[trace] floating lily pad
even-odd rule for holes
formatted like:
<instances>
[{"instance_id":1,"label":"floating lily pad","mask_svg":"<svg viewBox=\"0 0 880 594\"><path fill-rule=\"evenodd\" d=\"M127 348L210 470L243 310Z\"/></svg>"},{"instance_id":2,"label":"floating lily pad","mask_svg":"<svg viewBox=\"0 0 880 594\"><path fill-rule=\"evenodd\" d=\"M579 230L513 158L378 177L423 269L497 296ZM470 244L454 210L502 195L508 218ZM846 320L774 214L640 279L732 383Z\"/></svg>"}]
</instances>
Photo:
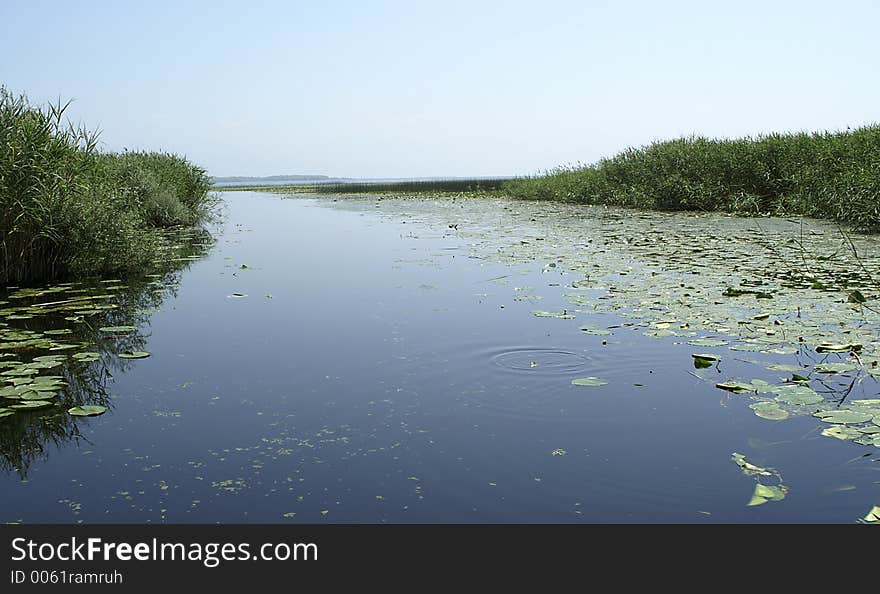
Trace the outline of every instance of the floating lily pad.
<instances>
[{"instance_id":1,"label":"floating lily pad","mask_svg":"<svg viewBox=\"0 0 880 594\"><path fill-rule=\"evenodd\" d=\"M743 454L734 452L731 457L731 458L742 470L745 475L759 475L770 476L772 473L767 469L753 464L748 461Z\"/></svg>"},{"instance_id":2,"label":"floating lily pad","mask_svg":"<svg viewBox=\"0 0 880 594\"><path fill-rule=\"evenodd\" d=\"M862 432L855 428L845 425L834 425L834 426L827 428L822 431L822 435L836 438L842 440L850 440L862 437Z\"/></svg>"},{"instance_id":3,"label":"floating lily pad","mask_svg":"<svg viewBox=\"0 0 880 594\"><path fill-rule=\"evenodd\" d=\"M31 400L12 405L10 405L9 408L19 410L32 409L36 409L48 407L53 405L53 403L48 401L42 400Z\"/></svg>"},{"instance_id":4,"label":"floating lily pad","mask_svg":"<svg viewBox=\"0 0 880 594\"><path fill-rule=\"evenodd\" d=\"M712 339L703 338L699 339L688 340L688 344L694 346L705 346L709 347L716 346L724 346L729 344L727 340L717 339Z\"/></svg>"},{"instance_id":5,"label":"floating lily pad","mask_svg":"<svg viewBox=\"0 0 880 594\"><path fill-rule=\"evenodd\" d=\"M137 330L137 327L133 326L108 326L99 328L100 332L120 334L132 332Z\"/></svg>"},{"instance_id":6,"label":"floating lily pad","mask_svg":"<svg viewBox=\"0 0 880 594\"><path fill-rule=\"evenodd\" d=\"M237 293L233 293L227 296L229 298L243 298L248 296L247 294Z\"/></svg>"},{"instance_id":7,"label":"floating lily pad","mask_svg":"<svg viewBox=\"0 0 880 594\"><path fill-rule=\"evenodd\" d=\"M747 505L750 506L754 506L763 504L769 501L779 501L785 498L787 489L783 486L770 486L757 483L752 497Z\"/></svg>"},{"instance_id":8,"label":"floating lily pad","mask_svg":"<svg viewBox=\"0 0 880 594\"><path fill-rule=\"evenodd\" d=\"M777 400L788 404L797 405L807 405L816 404L824 401L824 398L813 390L805 386L799 385L787 385L774 388Z\"/></svg>"},{"instance_id":9,"label":"floating lily pad","mask_svg":"<svg viewBox=\"0 0 880 594\"><path fill-rule=\"evenodd\" d=\"M756 415L764 419L777 421L789 418L789 413L773 402L761 402L750 405L750 407Z\"/></svg>"},{"instance_id":10,"label":"floating lily pad","mask_svg":"<svg viewBox=\"0 0 880 594\"><path fill-rule=\"evenodd\" d=\"M856 365L848 363L822 363L814 366L815 371L822 373L843 373L857 369Z\"/></svg>"},{"instance_id":11,"label":"floating lily pad","mask_svg":"<svg viewBox=\"0 0 880 594\"><path fill-rule=\"evenodd\" d=\"M833 411L822 411L814 413L814 416L818 417L825 422L837 424L853 424L866 422L872 420L872 415L862 412L851 410L835 410Z\"/></svg>"},{"instance_id":12,"label":"floating lily pad","mask_svg":"<svg viewBox=\"0 0 880 594\"><path fill-rule=\"evenodd\" d=\"M816 351L820 353L849 352L857 352L862 350L862 344L846 343L824 343L816 346Z\"/></svg>"},{"instance_id":13,"label":"floating lily pad","mask_svg":"<svg viewBox=\"0 0 880 594\"><path fill-rule=\"evenodd\" d=\"M144 351L125 351L118 354L119 357L125 359L138 359L150 357L151 353Z\"/></svg>"},{"instance_id":14,"label":"floating lily pad","mask_svg":"<svg viewBox=\"0 0 880 594\"><path fill-rule=\"evenodd\" d=\"M573 319L577 316L570 314L565 310L561 312L553 312L547 311L535 310L531 313L537 317L548 317L564 319Z\"/></svg>"},{"instance_id":15,"label":"floating lily pad","mask_svg":"<svg viewBox=\"0 0 880 594\"><path fill-rule=\"evenodd\" d=\"M735 381L728 381L728 382L715 383L715 387L720 389L736 393L755 392L757 388L751 384Z\"/></svg>"},{"instance_id":16,"label":"floating lily pad","mask_svg":"<svg viewBox=\"0 0 880 594\"><path fill-rule=\"evenodd\" d=\"M595 387L607 385L608 381L600 378L591 376L591 377L578 378L571 381L571 385L582 386L590 386Z\"/></svg>"},{"instance_id":17,"label":"floating lily pad","mask_svg":"<svg viewBox=\"0 0 880 594\"><path fill-rule=\"evenodd\" d=\"M44 390L40 391L36 391L28 390L30 391L23 392L20 397L20 401L34 401L45 400L53 398L58 395L56 391L48 391Z\"/></svg>"},{"instance_id":18,"label":"floating lily pad","mask_svg":"<svg viewBox=\"0 0 880 594\"><path fill-rule=\"evenodd\" d=\"M73 416L95 416L103 414L107 409L107 407L99 405L83 405L68 409L68 413Z\"/></svg>"},{"instance_id":19,"label":"floating lily pad","mask_svg":"<svg viewBox=\"0 0 880 594\"><path fill-rule=\"evenodd\" d=\"M857 406L880 406L880 399L855 399L850 401L851 404Z\"/></svg>"},{"instance_id":20,"label":"floating lily pad","mask_svg":"<svg viewBox=\"0 0 880 594\"><path fill-rule=\"evenodd\" d=\"M880 524L880 506L874 506L862 519L863 522L875 524Z\"/></svg>"}]
</instances>

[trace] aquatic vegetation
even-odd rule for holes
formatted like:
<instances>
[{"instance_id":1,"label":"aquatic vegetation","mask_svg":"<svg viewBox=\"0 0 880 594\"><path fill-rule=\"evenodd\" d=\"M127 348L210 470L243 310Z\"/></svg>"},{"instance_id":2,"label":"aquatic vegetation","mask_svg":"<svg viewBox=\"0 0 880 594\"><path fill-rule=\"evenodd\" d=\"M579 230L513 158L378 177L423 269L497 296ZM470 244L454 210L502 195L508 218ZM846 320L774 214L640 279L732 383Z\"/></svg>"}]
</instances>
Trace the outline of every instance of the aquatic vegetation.
<instances>
[{"instance_id":1,"label":"aquatic vegetation","mask_svg":"<svg viewBox=\"0 0 880 594\"><path fill-rule=\"evenodd\" d=\"M100 405L82 405L84 406L79 406L68 409L68 413L73 416L95 416L100 415L107 411L107 407Z\"/></svg>"},{"instance_id":2,"label":"aquatic vegetation","mask_svg":"<svg viewBox=\"0 0 880 594\"><path fill-rule=\"evenodd\" d=\"M0 285L38 283L74 277L151 272L169 245L163 229L196 224L207 215L212 203L208 194L210 183L205 171L176 155L151 152L131 152L104 154L97 152L97 133L65 124L64 116L67 105L58 104L40 108L31 106L24 96L15 96L0 86Z\"/></svg>"},{"instance_id":3,"label":"aquatic vegetation","mask_svg":"<svg viewBox=\"0 0 880 594\"><path fill-rule=\"evenodd\" d=\"M795 214L841 221L863 229L880 229L880 126L873 125L847 131L764 135L739 139L714 139L692 136L629 149L591 165L561 166L542 175L507 182L504 189L516 198L547 199L648 209L739 212L753 214Z\"/></svg>"},{"instance_id":4,"label":"aquatic vegetation","mask_svg":"<svg viewBox=\"0 0 880 594\"><path fill-rule=\"evenodd\" d=\"M571 384L576 386L580 386L595 387L607 385L609 381L596 377L589 377L577 378L572 380Z\"/></svg>"},{"instance_id":5,"label":"aquatic vegetation","mask_svg":"<svg viewBox=\"0 0 880 594\"><path fill-rule=\"evenodd\" d=\"M125 285L113 280L63 283L50 286L15 288L0 294L0 469L13 470L25 478L33 461L46 455L46 444L79 440L75 418L103 414L113 406L106 389L116 372L124 370L128 360L150 356L143 348L146 340L142 330L149 316L179 281L179 273L212 245L210 236L204 230L190 229L169 233L167 247L161 251L155 265L161 272Z\"/></svg>"},{"instance_id":6,"label":"aquatic vegetation","mask_svg":"<svg viewBox=\"0 0 880 594\"><path fill-rule=\"evenodd\" d=\"M755 477L756 483L754 491L750 499L746 505L750 507L764 504L770 501L780 501L784 499L789 490L782 482L782 475L778 470L771 468L760 467L748 461L744 455L740 453L734 452L731 456L732 461L738 465L744 475ZM772 485L768 485L760 482L760 477L768 477L775 478L778 484Z\"/></svg>"}]
</instances>

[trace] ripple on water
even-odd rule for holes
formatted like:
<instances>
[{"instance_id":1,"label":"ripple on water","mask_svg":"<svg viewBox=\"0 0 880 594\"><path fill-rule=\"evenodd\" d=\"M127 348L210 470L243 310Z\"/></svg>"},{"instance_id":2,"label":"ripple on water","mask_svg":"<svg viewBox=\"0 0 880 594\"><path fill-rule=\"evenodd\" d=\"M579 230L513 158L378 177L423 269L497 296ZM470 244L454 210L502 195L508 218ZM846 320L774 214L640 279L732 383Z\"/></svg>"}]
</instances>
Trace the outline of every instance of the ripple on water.
<instances>
[{"instance_id":1,"label":"ripple on water","mask_svg":"<svg viewBox=\"0 0 880 594\"><path fill-rule=\"evenodd\" d=\"M501 350L488 355L489 361L494 365L508 371L542 375L554 375L570 373L576 373L587 370L592 366L590 358L583 354L568 350L531 347L517 347L519 348Z\"/></svg>"}]
</instances>

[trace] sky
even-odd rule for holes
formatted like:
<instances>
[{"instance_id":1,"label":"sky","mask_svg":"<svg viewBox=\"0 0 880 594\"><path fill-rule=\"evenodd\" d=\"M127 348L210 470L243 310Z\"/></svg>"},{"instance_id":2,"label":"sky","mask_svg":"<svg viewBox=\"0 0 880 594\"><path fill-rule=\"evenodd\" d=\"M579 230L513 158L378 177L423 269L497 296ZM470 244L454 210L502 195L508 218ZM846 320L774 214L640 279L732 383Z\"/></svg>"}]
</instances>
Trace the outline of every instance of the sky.
<instances>
[{"instance_id":1,"label":"sky","mask_svg":"<svg viewBox=\"0 0 880 594\"><path fill-rule=\"evenodd\" d=\"M560 165L590 163L628 147L693 134L714 137L734 137L786 131L837 130L880 122L880 2L868 1L578 1L428 2L246 1L0 0L0 81L10 92L27 94L33 104L73 100L68 112L73 120L100 131L103 150L163 150L183 155L216 176L294 174L370 177L533 175Z\"/></svg>"}]
</instances>

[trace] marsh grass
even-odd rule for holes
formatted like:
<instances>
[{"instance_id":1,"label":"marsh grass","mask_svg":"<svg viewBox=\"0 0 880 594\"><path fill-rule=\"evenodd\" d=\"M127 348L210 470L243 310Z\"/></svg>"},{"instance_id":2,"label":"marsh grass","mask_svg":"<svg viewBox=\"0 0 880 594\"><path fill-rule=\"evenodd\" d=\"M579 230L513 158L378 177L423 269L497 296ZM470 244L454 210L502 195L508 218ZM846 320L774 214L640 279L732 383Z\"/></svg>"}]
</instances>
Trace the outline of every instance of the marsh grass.
<instances>
[{"instance_id":1,"label":"marsh grass","mask_svg":"<svg viewBox=\"0 0 880 594\"><path fill-rule=\"evenodd\" d=\"M79 276L146 272L159 253L164 241L160 229L196 224L208 210L210 181L205 171L176 155L153 152L100 153L97 149L97 133L65 123L64 115L68 105L59 103L40 108L32 106L24 95L17 96L0 86L0 285L29 284Z\"/></svg>"},{"instance_id":2,"label":"marsh grass","mask_svg":"<svg viewBox=\"0 0 880 594\"><path fill-rule=\"evenodd\" d=\"M841 132L775 134L731 140L689 137L632 148L588 166L562 166L543 175L508 181L504 188L514 197L533 199L554 199L566 201L665 210L725 211L758 214L795 214L840 221L862 230L880 230L880 126L875 125Z\"/></svg>"}]
</instances>

